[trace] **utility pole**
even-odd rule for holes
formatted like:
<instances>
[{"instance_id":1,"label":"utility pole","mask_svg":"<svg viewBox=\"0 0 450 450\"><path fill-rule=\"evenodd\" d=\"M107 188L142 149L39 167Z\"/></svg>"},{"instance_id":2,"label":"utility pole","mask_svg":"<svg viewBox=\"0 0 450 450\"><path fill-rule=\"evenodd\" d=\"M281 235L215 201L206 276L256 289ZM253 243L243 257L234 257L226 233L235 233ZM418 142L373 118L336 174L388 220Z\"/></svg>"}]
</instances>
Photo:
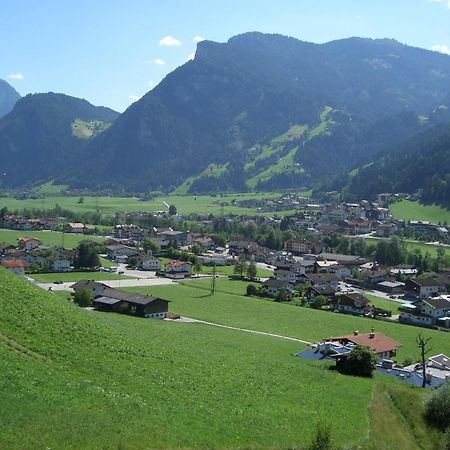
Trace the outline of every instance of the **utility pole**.
<instances>
[{"instance_id":1,"label":"utility pole","mask_svg":"<svg viewBox=\"0 0 450 450\"><path fill-rule=\"evenodd\" d=\"M211 289L210 294L213 295L215 294L216 276L216 263L214 263L213 270L212 278L211 283Z\"/></svg>"}]
</instances>

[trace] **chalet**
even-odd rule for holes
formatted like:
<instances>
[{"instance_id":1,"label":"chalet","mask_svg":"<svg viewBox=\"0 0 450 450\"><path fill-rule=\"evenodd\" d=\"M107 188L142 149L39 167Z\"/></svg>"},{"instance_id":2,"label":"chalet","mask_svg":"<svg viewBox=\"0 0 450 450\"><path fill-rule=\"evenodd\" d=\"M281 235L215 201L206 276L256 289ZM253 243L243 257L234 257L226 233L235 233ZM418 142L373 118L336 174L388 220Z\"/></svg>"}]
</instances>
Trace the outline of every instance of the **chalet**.
<instances>
[{"instance_id":1,"label":"chalet","mask_svg":"<svg viewBox=\"0 0 450 450\"><path fill-rule=\"evenodd\" d=\"M346 266L341 264L336 264L338 265L334 265L329 268L328 272L336 275L340 278L343 279L347 279L351 277L352 273L350 269Z\"/></svg>"},{"instance_id":2,"label":"chalet","mask_svg":"<svg viewBox=\"0 0 450 450\"><path fill-rule=\"evenodd\" d=\"M143 229L136 225L132 224L119 224L114 227L113 232L115 239L130 239L134 241L138 242L142 241L145 237L145 233Z\"/></svg>"},{"instance_id":3,"label":"chalet","mask_svg":"<svg viewBox=\"0 0 450 450\"><path fill-rule=\"evenodd\" d=\"M192 237L190 231L176 231L169 229L171 230L164 231L157 234L168 242L174 243L178 246L192 245Z\"/></svg>"},{"instance_id":4,"label":"chalet","mask_svg":"<svg viewBox=\"0 0 450 450\"><path fill-rule=\"evenodd\" d=\"M367 261L362 258L358 256L352 255L337 254L324 252L317 255L317 259L328 260L333 260L341 264L349 267L352 266L359 266L365 263Z\"/></svg>"},{"instance_id":5,"label":"chalet","mask_svg":"<svg viewBox=\"0 0 450 450\"><path fill-rule=\"evenodd\" d=\"M381 333L372 331L371 333L360 333L356 330L352 335L330 338L330 342L338 343L344 346L351 346L360 345L369 347L376 354L379 359L389 359L395 356L397 350L401 344Z\"/></svg>"},{"instance_id":6,"label":"chalet","mask_svg":"<svg viewBox=\"0 0 450 450\"><path fill-rule=\"evenodd\" d=\"M270 278L261 284L266 290L267 295L271 297L276 297L282 292L286 292L287 295L290 296L292 292L292 289L290 283L286 281L279 280L272 278Z\"/></svg>"},{"instance_id":7,"label":"chalet","mask_svg":"<svg viewBox=\"0 0 450 450\"><path fill-rule=\"evenodd\" d=\"M20 249L24 251L31 251L39 247L41 241L38 239L30 237L21 237L17 239L19 249Z\"/></svg>"},{"instance_id":8,"label":"chalet","mask_svg":"<svg viewBox=\"0 0 450 450\"><path fill-rule=\"evenodd\" d=\"M106 247L108 257L113 260L115 260L120 257L126 257L137 256L140 254L139 253L136 249L120 244L116 245L111 245Z\"/></svg>"},{"instance_id":9,"label":"chalet","mask_svg":"<svg viewBox=\"0 0 450 450\"><path fill-rule=\"evenodd\" d=\"M373 287L377 285L379 283L387 281L391 281L393 279L391 275L385 270L379 269L374 269L376 270L372 270L365 272L364 277L365 284L369 287Z\"/></svg>"},{"instance_id":10,"label":"chalet","mask_svg":"<svg viewBox=\"0 0 450 450\"><path fill-rule=\"evenodd\" d=\"M105 288L100 295L95 296L93 302L96 308L101 311L111 312L115 312L133 315L149 318L155 318L162 319L167 317L169 300L167 300L152 296L143 295L139 295L132 293L125 292L115 289Z\"/></svg>"},{"instance_id":11,"label":"chalet","mask_svg":"<svg viewBox=\"0 0 450 450\"><path fill-rule=\"evenodd\" d=\"M369 301L365 296L358 293L344 293L346 294L336 295L334 298L332 305L334 310L338 312L354 314L355 315L363 315L372 311L372 309L370 306Z\"/></svg>"},{"instance_id":12,"label":"chalet","mask_svg":"<svg viewBox=\"0 0 450 450\"><path fill-rule=\"evenodd\" d=\"M64 228L64 231L68 232L66 233L83 234L85 230L85 225L82 223L67 223Z\"/></svg>"},{"instance_id":13,"label":"chalet","mask_svg":"<svg viewBox=\"0 0 450 450\"><path fill-rule=\"evenodd\" d=\"M173 279L180 279L187 278L191 277L192 273L192 263L188 262L172 260L167 263L166 264L165 277Z\"/></svg>"},{"instance_id":14,"label":"chalet","mask_svg":"<svg viewBox=\"0 0 450 450\"><path fill-rule=\"evenodd\" d=\"M311 300L320 295L324 296L325 298L329 300L333 299L336 293L336 290L329 286L320 287L318 286L312 286L309 290L309 291L308 295L310 300Z\"/></svg>"},{"instance_id":15,"label":"chalet","mask_svg":"<svg viewBox=\"0 0 450 450\"><path fill-rule=\"evenodd\" d=\"M207 236L197 236L192 239L192 243L195 244L199 245L201 247L205 250L209 250L213 249L214 245L214 240Z\"/></svg>"},{"instance_id":16,"label":"chalet","mask_svg":"<svg viewBox=\"0 0 450 450\"><path fill-rule=\"evenodd\" d=\"M4 255L8 250L15 249L15 247L13 245L4 243L1 243L0 246L0 257Z\"/></svg>"},{"instance_id":17,"label":"chalet","mask_svg":"<svg viewBox=\"0 0 450 450\"><path fill-rule=\"evenodd\" d=\"M149 255L146 255L141 257L141 266L143 270L150 271L157 271L161 269L161 261L157 258L153 256Z\"/></svg>"},{"instance_id":18,"label":"chalet","mask_svg":"<svg viewBox=\"0 0 450 450\"><path fill-rule=\"evenodd\" d=\"M64 259L57 257L48 257L46 261L49 266L50 266L50 270L53 272L68 272L72 270L71 263L72 262L68 259Z\"/></svg>"},{"instance_id":19,"label":"chalet","mask_svg":"<svg viewBox=\"0 0 450 450\"><path fill-rule=\"evenodd\" d=\"M107 288L108 290L108 286L102 283L91 280L79 280L70 287L75 291L83 289L85 289L91 292L94 298L98 296L103 293Z\"/></svg>"},{"instance_id":20,"label":"chalet","mask_svg":"<svg viewBox=\"0 0 450 450\"><path fill-rule=\"evenodd\" d=\"M285 242L284 247L285 251L295 254L299 254L299 255L312 252L313 246L311 242L307 240L303 239L292 239Z\"/></svg>"},{"instance_id":21,"label":"chalet","mask_svg":"<svg viewBox=\"0 0 450 450\"><path fill-rule=\"evenodd\" d=\"M430 298L423 298L413 304L405 304L399 309L400 313L399 320L401 322L424 326L433 326L437 325L446 328L450 328L450 295L441 295L441 296Z\"/></svg>"},{"instance_id":22,"label":"chalet","mask_svg":"<svg viewBox=\"0 0 450 450\"><path fill-rule=\"evenodd\" d=\"M338 290L340 279L337 275L333 274L326 273L322 274L312 273L314 274L308 274L304 275L305 281L311 282L312 286L319 287L331 287L336 290Z\"/></svg>"},{"instance_id":23,"label":"chalet","mask_svg":"<svg viewBox=\"0 0 450 450\"><path fill-rule=\"evenodd\" d=\"M20 260L4 260L4 259L0 261L0 265L10 272L20 276L25 276L25 269L27 265L24 261Z\"/></svg>"},{"instance_id":24,"label":"chalet","mask_svg":"<svg viewBox=\"0 0 450 450\"><path fill-rule=\"evenodd\" d=\"M432 297L438 294L440 290L443 290L443 286L435 279L411 279L406 281L405 290L407 294L417 298L422 299Z\"/></svg>"},{"instance_id":25,"label":"chalet","mask_svg":"<svg viewBox=\"0 0 450 450\"><path fill-rule=\"evenodd\" d=\"M222 266L227 264L227 257L220 253L205 253L199 256L200 261L204 264L211 264L220 265Z\"/></svg>"}]
</instances>

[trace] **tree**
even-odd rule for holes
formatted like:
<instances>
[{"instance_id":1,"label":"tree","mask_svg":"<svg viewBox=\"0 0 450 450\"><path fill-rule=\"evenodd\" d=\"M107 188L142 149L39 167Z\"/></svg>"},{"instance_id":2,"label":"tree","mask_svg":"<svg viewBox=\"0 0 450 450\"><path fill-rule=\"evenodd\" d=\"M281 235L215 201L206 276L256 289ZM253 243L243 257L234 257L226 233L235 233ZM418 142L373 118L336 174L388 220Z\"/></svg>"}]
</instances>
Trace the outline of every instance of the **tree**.
<instances>
[{"instance_id":1,"label":"tree","mask_svg":"<svg viewBox=\"0 0 450 450\"><path fill-rule=\"evenodd\" d=\"M280 289L277 294L275 298L276 301L279 302L283 302L287 301L288 297L288 293L286 289Z\"/></svg>"},{"instance_id":2,"label":"tree","mask_svg":"<svg viewBox=\"0 0 450 450\"><path fill-rule=\"evenodd\" d=\"M321 295L317 295L313 300L311 303L311 308L315 309L319 309L326 305L327 303L325 296Z\"/></svg>"},{"instance_id":3,"label":"tree","mask_svg":"<svg viewBox=\"0 0 450 450\"><path fill-rule=\"evenodd\" d=\"M246 271L247 277L251 279L255 279L257 275L257 270L256 263L253 261L251 261L247 267Z\"/></svg>"},{"instance_id":4,"label":"tree","mask_svg":"<svg viewBox=\"0 0 450 450\"><path fill-rule=\"evenodd\" d=\"M128 265L128 266L132 267L136 267L138 265L138 261L139 262L137 257L133 256L134 257L129 257L127 261Z\"/></svg>"},{"instance_id":5,"label":"tree","mask_svg":"<svg viewBox=\"0 0 450 450\"><path fill-rule=\"evenodd\" d=\"M432 349L429 343L432 337L424 338L421 331L417 336L416 338L416 342L419 348L420 352L420 360L422 368L422 378L423 376L422 384L422 388L426 388L426 354L430 352Z\"/></svg>"},{"instance_id":6,"label":"tree","mask_svg":"<svg viewBox=\"0 0 450 450\"><path fill-rule=\"evenodd\" d=\"M93 241L85 240L79 243L74 261L74 266L77 268L93 269L94 268L100 266L100 260L97 251L97 246Z\"/></svg>"},{"instance_id":7,"label":"tree","mask_svg":"<svg viewBox=\"0 0 450 450\"><path fill-rule=\"evenodd\" d=\"M428 422L443 431L450 428L450 382L447 381L441 385L438 389L434 391L432 395L425 404L425 415Z\"/></svg>"},{"instance_id":8,"label":"tree","mask_svg":"<svg viewBox=\"0 0 450 450\"><path fill-rule=\"evenodd\" d=\"M169 207L169 215L173 216L177 214L177 209L175 205L171 204Z\"/></svg>"},{"instance_id":9,"label":"tree","mask_svg":"<svg viewBox=\"0 0 450 450\"><path fill-rule=\"evenodd\" d=\"M87 307L92 306L93 300L93 296L91 291L87 289L80 289L75 291L73 300L75 304L76 304L81 307Z\"/></svg>"},{"instance_id":10,"label":"tree","mask_svg":"<svg viewBox=\"0 0 450 450\"><path fill-rule=\"evenodd\" d=\"M246 295L249 296L254 296L258 294L258 290L256 286L253 284L248 284L246 290Z\"/></svg>"},{"instance_id":11,"label":"tree","mask_svg":"<svg viewBox=\"0 0 450 450\"><path fill-rule=\"evenodd\" d=\"M238 275L241 278L243 278L243 275L247 268L247 263L246 259L242 256L239 256L238 260L235 265L234 270L234 274Z\"/></svg>"},{"instance_id":12,"label":"tree","mask_svg":"<svg viewBox=\"0 0 450 450\"><path fill-rule=\"evenodd\" d=\"M201 262L200 259L197 259L197 260L193 266L193 272L198 275L199 274L202 272L202 267L203 267Z\"/></svg>"},{"instance_id":13,"label":"tree","mask_svg":"<svg viewBox=\"0 0 450 450\"><path fill-rule=\"evenodd\" d=\"M369 347L361 345L356 345L347 357L339 359L336 366L339 371L344 374L366 377L371 377L378 361L376 355Z\"/></svg>"},{"instance_id":14,"label":"tree","mask_svg":"<svg viewBox=\"0 0 450 450\"><path fill-rule=\"evenodd\" d=\"M84 202L84 197L80 197L78 201L79 204L83 204Z\"/></svg>"},{"instance_id":15,"label":"tree","mask_svg":"<svg viewBox=\"0 0 450 450\"><path fill-rule=\"evenodd\" d=\"M202 248L199 244L195 243L194 243L191 248L192 253L194 253L196 255L201 255L203 253L203 249Z\"/></svg>"},{"instance_id":16,"label":"tree","mask_svg":"<svg viewBox=\"0 0 450 450\"><path fill-rule=\"evenodd\" d=\"M145 253L147 253L151 252L152 255L156 256L159 254L160 250L160 249L159 245L152 241L148 239L145 239L143 243L143 249Z\"/></svg>"}]
</instances>

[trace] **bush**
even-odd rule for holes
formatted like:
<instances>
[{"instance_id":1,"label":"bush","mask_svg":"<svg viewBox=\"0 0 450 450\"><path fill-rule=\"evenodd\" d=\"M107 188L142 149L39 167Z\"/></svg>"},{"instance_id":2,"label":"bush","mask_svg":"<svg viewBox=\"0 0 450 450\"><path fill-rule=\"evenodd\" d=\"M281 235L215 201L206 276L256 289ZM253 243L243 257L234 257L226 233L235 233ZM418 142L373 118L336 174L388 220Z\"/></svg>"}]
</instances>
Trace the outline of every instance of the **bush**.
<instances>
[{"instance_id":1,"label":"bush","mask_svg":"<svg viewBox=\"0 0 450 450\"><path fill-rule=\"evenodd\" d=\"M351 375L366 377L371 377L378 361L374 352L368 347L360 345L356 345L349 354L348 357L338 360L336 367L340 373Z\"/></svg>"},{"instance_id":2,"label":"bush","mask_svg":"<svg viewBox=\"0 0 450 450\"><path fill-rule=\"evenodd\" d=\"M249 296L254 296L258 294L258 290L256 286L252 284L248 284L246 290L246 295Z\"/></svg>"},{"instance_id":3,"label":"bush","mask_svg":"<svg viewBox=\"0 0 450 450\"><path fill-rule=\"evenodd\" d=\"M425 405L426 410L425 414L428 422L443 431L450 427L450 381L446 381L434 392Z\"/></svg>"},{"instance_id":4,"label":"bush","mask_svg":"<svg viewBox=\"0 0 450 450\"><path fill-rule=\"evenodd\" d=\"M92 306L93 300L92 292L90 290L86 289L80 289L75 291L74 296L74 303L81 307L87 307Z\"/></svg>"},{"instance_id":5,"label":"bush","mask_svg":"<svg viewBox=\"0 0 450 450\"><path fill-rule=\"evenodd\" d=\"M331 429L330 425L324 422L318 422L317 427L316 434L312 443L308 448L310 450L329 450L333 449L331 434Z\"/></svg>"}]
</instances>

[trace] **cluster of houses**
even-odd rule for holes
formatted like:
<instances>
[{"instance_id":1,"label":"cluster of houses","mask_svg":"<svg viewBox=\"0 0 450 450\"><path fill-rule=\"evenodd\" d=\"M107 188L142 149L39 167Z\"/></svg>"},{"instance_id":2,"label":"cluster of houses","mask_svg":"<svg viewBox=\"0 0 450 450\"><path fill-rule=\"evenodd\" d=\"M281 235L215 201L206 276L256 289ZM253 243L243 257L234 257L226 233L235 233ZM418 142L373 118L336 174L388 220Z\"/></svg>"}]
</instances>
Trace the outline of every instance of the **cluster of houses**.
<instances>
[{"instance_id":1,"label":"cluster of houses","mask_svg":"<svg viewBox=\"0 0 450 450\"><path fill-rule=\"evenodd\" d=\"M41 271L56 272L67 272L72 270L72 264L74 256L74 251L57 246L42 245L39 239L31 237L22 237L17 239L17 245L5 244L0 244L0 264L6 269L20 276L24 276L26 269L35 267Z\"/></svg>"},{"instance_id":2,"label":"cluster of houses","mask_svg":"<svg viewBox=\"0 0 450 450\"><path fill-rule=\"evenodd\" d=\"M19 215L5 214L0 217L0 228L23 231L41 231L45 230L52 231L63 231L68 233L81 234L93 234L97 231L97 227L94 225L79 223L68 222L67 218L61 217L51 217L29 218Z\"/></svg>"},{"instance_id":3,"label":"cluster of houses","mask_svg":"<svg viewBox=\"0 0 450 450\"><path fill-rule=\"evenodd\" d=\"M375 263L366 261L358 256L321 253L317 255L305 254L301 257L297 257L294 262L277 263L274 272L274 277L263 282L267 295L271 297L276 297L282 294L288 297L292 295L296 287L302 286L307 287L307 295L310 301L320 295L326 298L329 307L332 311L366 316L386 315L386 311L381 310L371 305L369 300L363 295L356 292L349 292L349 282L353 287L381 291L398 301L401 297L404 301L399 310L399 322L417 325L450 328L450 295L447 295L447 290L450 286L450 269L445 270L436 278L423 279L416 277L418 271L411 266L403 265L392 267L382 267ZM398 279L406 273L410 277L404 283Z\"/></svg>"}]
</instances>

